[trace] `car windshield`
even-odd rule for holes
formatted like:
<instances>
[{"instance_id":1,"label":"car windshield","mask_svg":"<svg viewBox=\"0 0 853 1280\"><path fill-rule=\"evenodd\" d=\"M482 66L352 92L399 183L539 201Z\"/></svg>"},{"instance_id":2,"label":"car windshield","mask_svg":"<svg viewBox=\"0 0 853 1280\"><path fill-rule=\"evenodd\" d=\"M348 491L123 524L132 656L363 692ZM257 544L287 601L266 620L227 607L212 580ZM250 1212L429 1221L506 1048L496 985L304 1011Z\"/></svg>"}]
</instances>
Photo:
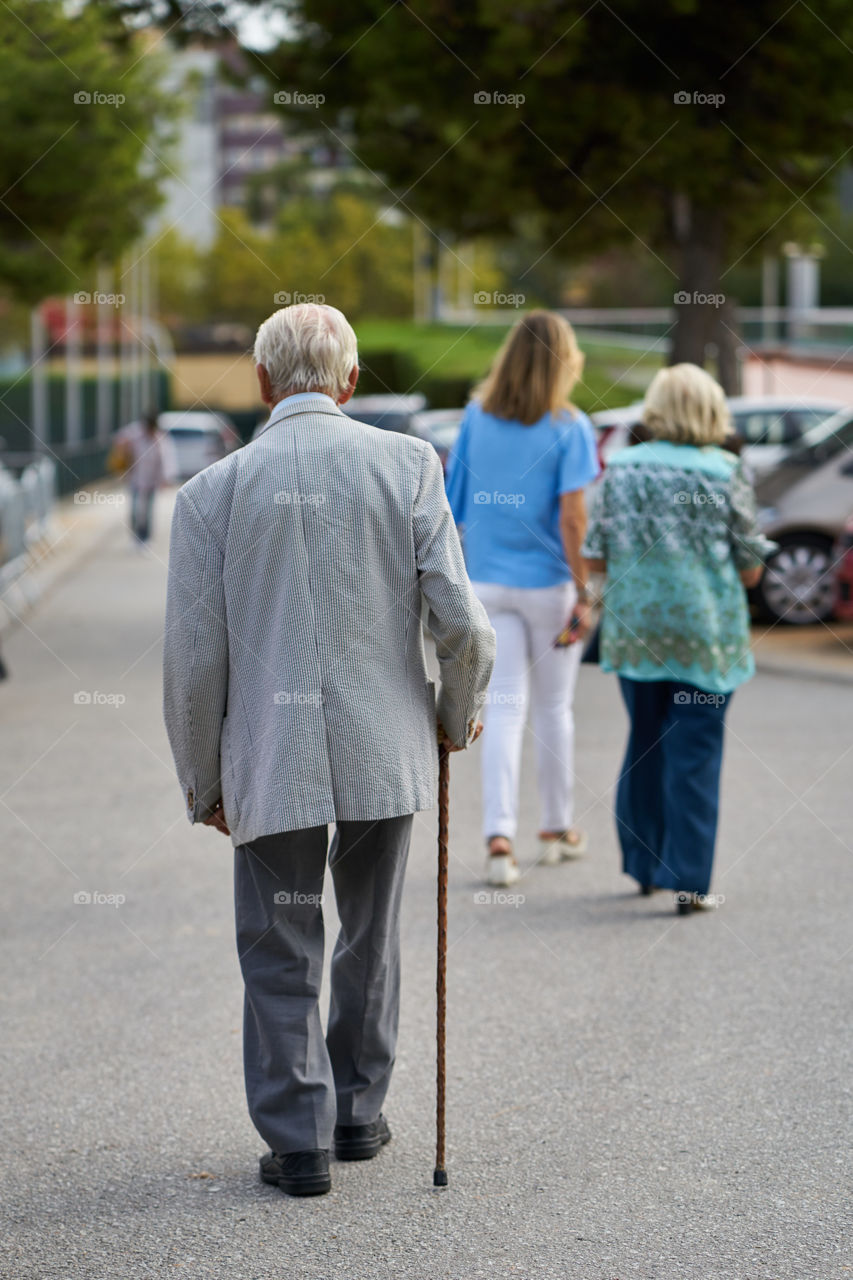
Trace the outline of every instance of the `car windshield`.
<instances>
[{"instance_id":1,"label":"car windshield","mask_svg":"<svg viewBox=\"0 0 853 1280\"><path fill-rule=\"evenodd\" d=\"M847 409L808 431L802 438L801 442L789 454L790 461L809 461L813 453L818 452L822 461L828 461L843 449L849 449L853 443L853 414Z\"/></svg>"}]
</instances>

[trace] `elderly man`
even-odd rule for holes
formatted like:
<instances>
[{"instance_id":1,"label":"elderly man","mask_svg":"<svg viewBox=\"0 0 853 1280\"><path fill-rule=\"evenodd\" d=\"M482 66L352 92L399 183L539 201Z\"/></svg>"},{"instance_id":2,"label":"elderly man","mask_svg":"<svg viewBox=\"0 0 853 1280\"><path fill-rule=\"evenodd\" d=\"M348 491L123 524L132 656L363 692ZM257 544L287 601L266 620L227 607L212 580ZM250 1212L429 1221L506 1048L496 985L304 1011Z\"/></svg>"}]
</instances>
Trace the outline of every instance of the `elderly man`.
<instances>
[{"instance_id":1,"label":"elderly man","mask_svg":"<svg viewBox=\"0 0 853 1280\"><path fill-rule=\"evenodd\" d=\"M179 491L173 520L165 647L165 718L189 818L230 835L235 848L235 887L238 948L245 985L244 1060L249 1115L272 1151L261 1159L261 1177L292 1195L318 1195L330 1190L328 1155L332 1142L338 1159L368 1159L391 1137L381 1110L394 1063L399 997L399 908L414 813L436 804L438 735L454 750L475 740L494 657L494 634L469 584L436 453L423 441L354 422L338 408L352 396L358 376L356 338L342 313L329 306L299 305L275 312L258 330L254 351L261 394L272 414L254 442L203 471ZM323 1036L318 1005L324 952L323 891L327 852L341 925L332 961L328 1030ZM442 676L438 698L425 666L421 620L423 598ZM330 850L327 824L336 824Z\"/></svg>"}]
</instances>

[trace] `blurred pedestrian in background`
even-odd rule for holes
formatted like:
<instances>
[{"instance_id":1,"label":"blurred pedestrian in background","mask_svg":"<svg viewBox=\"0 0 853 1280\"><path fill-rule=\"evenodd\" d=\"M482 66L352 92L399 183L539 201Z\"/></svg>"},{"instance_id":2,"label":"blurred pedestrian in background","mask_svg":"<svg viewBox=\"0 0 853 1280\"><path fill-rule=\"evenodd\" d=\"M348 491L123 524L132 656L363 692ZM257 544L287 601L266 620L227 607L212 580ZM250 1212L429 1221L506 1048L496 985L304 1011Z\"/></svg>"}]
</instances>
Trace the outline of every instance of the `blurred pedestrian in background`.
<instances>
[{"instance_id":1,"label":"blurred pedestrian in background","mask_svg":"<svg viewBox=\"0 0 853 1280\"><path fill-rule=\"evenodd\" d=\"M132 532L138 546L144 546L151 537L154 499L157 491L166 481L167 474L165 433L160 430L156 413L149 413L140 421L129 424L116 433L108 462L109 470L124 475L129 491L131 505L130 522Z\"/></svg>"},{"instance_id":2,"label":"blurred pedestrian in background","mask_svg":"<svg viewBox=\"0 0 853 1280\"><path fill-rule=\"evenodd\" d=\"M453 514L462 531L468 574L497 634L497 656L487 702L483 740L483 828L488 850L487 879L492 885L509 885L520 875L512 844L516 836L521 752L530 688L532 728L536 741L541 822L538 858L550 865L587 851L587 836L573 826L574 734L572 703L583 637L588 627L585 569L580 550L586 526L584 489L599 471L594 430L588 419L568 401L582 370L583 358L570 325L557 314L535 310L517 322L500 350L490 372L466 410L457 442L448 463L447 490Z\"/></svg>"},{"instance_id":3,"label":"blurred pedestrian in background","mask_svg":"<svg viewBox=\"0 0 853 1280\"><path fill-rule=\"evenodd\" d=\"M630 722L629 741L617 788L616 820L624 868L647 894L660 887L675 890L680 913L717 904L709 893L717 826L719 785L725 717L733 690L753 675L746 588L758 583L764 558L776 547L758 532L753 492L737 456L724 446L730 438L731 422L723 391L709 375L695 365L681 364L659 371L648 389L643 416L646 440L613 455L601 482L583 549L589 570L606 573L600 643L601 666L617 673Z\"/></svg>"}]
</instances>

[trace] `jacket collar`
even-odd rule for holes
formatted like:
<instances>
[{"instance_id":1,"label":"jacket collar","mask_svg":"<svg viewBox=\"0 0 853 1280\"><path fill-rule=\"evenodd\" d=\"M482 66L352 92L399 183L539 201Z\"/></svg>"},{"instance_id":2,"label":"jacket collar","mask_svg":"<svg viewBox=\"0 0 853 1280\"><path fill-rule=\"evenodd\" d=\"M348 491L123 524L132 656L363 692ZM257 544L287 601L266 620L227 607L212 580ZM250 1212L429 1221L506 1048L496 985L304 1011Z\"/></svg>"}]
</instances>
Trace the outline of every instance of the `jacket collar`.
<instances>
[{"instance_id":1,"label":"jacket collar","mask_svg":"<svg viewBox=\"0 0 853 1280\"><path fill-rule=\"evenodd\" d=\"M267 421L259 434L263 434L271 427L283 419L306 414L324 414L336 417L345 417L342 411L331 398L323 393L311 394L300 394L286 397L274 406Z\"/></svg>"}]
</instances>

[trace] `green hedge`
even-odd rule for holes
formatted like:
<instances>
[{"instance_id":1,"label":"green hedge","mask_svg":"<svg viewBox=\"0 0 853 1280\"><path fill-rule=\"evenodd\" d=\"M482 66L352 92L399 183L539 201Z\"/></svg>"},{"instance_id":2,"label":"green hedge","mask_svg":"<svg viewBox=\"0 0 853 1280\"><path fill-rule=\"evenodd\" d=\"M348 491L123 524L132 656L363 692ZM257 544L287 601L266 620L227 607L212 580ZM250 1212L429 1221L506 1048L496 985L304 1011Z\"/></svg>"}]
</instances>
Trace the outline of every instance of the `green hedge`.
<instances>
[{"instance_id":1,"label":"green hedge","mask_svg":"<svg viewBox=\"0 0 853 1280\"><path fill-rule=\"evenodd\" d=\"M65 377L61 374L49 374L46 379L48 429L47 444L58 465L57 478L58 490L61 495L104 475L108 445L97 439L97 379L93 375L80 378L80 441L67 444L66 428ZM31 428L31 376L27 374L21 377L0 379L0 437L3 441L1 456L11 455L13 465L19 467L39 449ZM112 431L122 427L120 378L114 377L108 380ZM167 371L159 370L156 379L156 407L162 410L168 406L170 392L170 379Z\"/></svg>"}]
</instances>

